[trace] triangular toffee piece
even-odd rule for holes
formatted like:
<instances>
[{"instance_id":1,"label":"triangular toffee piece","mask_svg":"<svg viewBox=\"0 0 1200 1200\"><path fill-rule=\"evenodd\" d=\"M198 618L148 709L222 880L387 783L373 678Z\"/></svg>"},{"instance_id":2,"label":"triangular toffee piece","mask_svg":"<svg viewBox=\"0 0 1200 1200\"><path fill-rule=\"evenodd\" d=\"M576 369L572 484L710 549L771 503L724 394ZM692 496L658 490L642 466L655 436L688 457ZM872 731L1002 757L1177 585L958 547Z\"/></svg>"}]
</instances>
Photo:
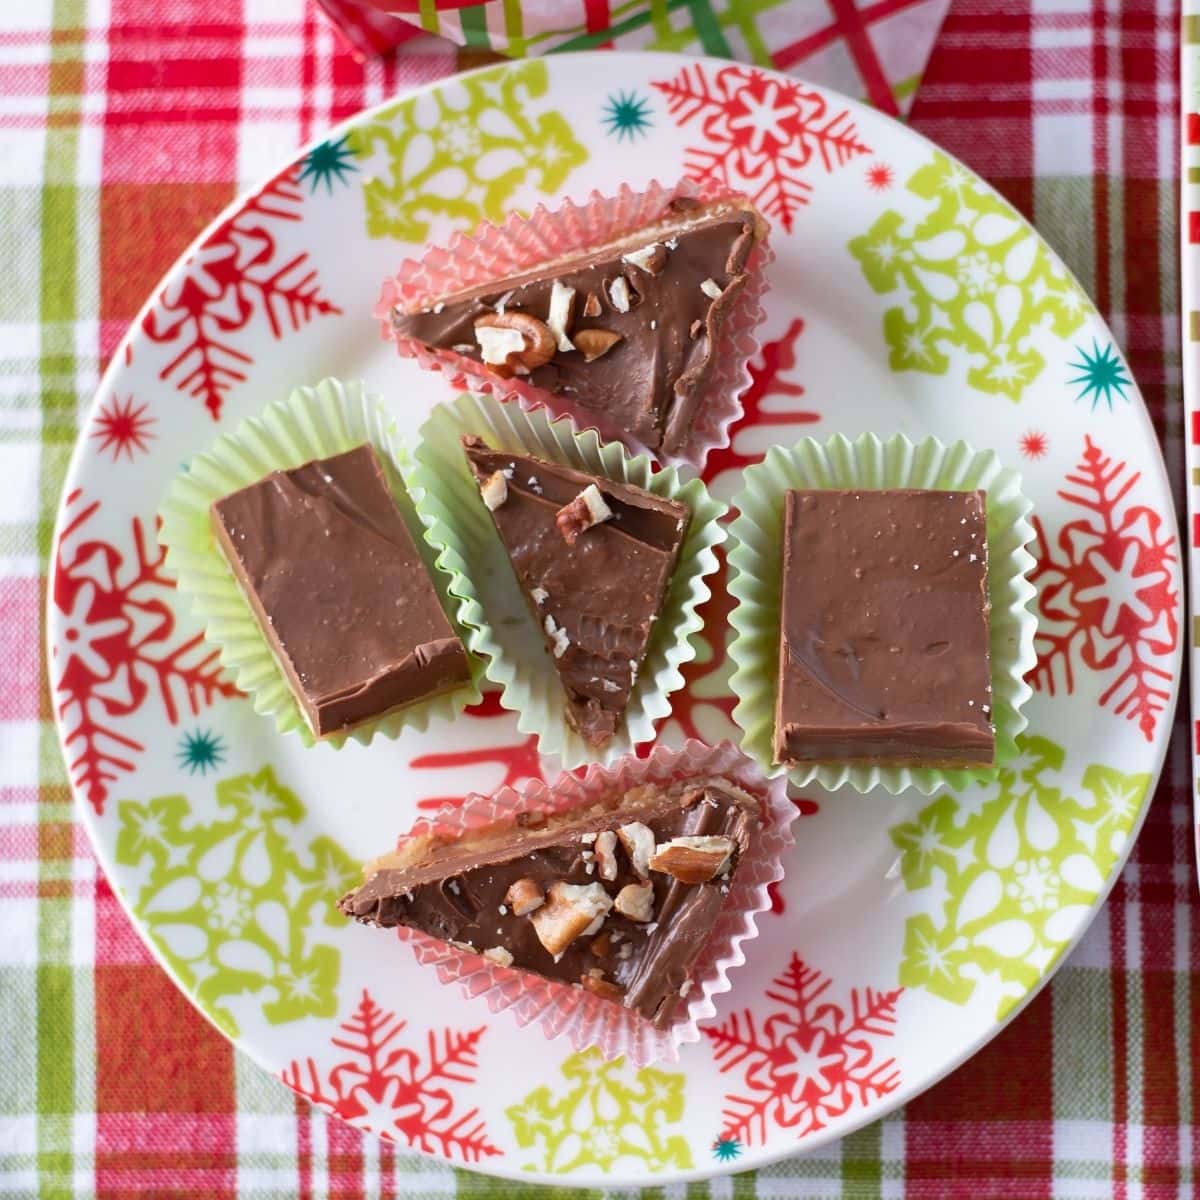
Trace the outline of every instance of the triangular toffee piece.
<instances>
[{"instance_id":1,"label":"triangular toffee piece","mask_svg":"<svg viewBox=\"0 0 1200 1200\"><path fill-rule=\"evenodd\" d=\"M609 741L620 724L665 596L690 516L687 506L631 485L622 484L528 456L492 450L478 437L463 438L465 451L531 611L542 631L566 692L568 720L588 743L600 747Z\"/></svg>"},{"instance_id":2,"label":"triangular toffee piece","mask_svg":"<svg viewBox=\"0 0 1200 1200\"><path fill-rule=\"evenodd\" d=\"M724 778L704 778L666 785L644 784L587 808L556 814L524 813L513 823L473 829L451 842L432 835L404 839L397 851L366 865L364 885L340 899L340 910L359 921L384 927L405 926L484 955L490 961L591 990L664 1027L693 986L692 972L713 931L743 856L749 851L762 822L761 806L754 797Z\"/></svg>"},{"instance_id":3,"label":"triangular toffee piece","mask_svg":"<svg viewBox=\"0 0 1200 1200\"><path fill-rule=\"evenodd\" d=\"M506 377L520 375L536 387L597 414L615 435L628 435L649 448L674 453L685 443L710 373L722 327L748 279L747 263L754 244L766 236L765 222L747 202L703 203L677 198L662 220L614 241L478 287L430 299L425 308L391 313L394 331L432 348L455 351Z\"/></svg>"}]
</instances>

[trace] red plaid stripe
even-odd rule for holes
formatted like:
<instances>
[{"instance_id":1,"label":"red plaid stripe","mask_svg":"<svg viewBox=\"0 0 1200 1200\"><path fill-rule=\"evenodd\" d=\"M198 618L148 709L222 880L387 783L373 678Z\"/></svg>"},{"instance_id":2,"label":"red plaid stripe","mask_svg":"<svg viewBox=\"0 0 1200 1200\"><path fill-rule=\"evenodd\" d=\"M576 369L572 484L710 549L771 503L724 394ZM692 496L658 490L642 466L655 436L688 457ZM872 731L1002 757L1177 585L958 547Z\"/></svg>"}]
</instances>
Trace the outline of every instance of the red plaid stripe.
<instances>
[{"instance_id":1,"label":"red plaid stripe","mask_svg":"<svg viewBox=\"0 0 1200 1200\"><path fill-rule=\"evenodd\" d=\"M1179 95L1176 71L1179 19L1176 5L1148 0L1085 9L1036 4L989 5L976 0L957 0L947 20L912 113L913 124L988 178L1041 227L1096 300L1123 346L1163 443L1172 478L1181 479L1183 439L1173 227ZM1200 914L1191 859L1191 797L1186 710L1179 713L1170 757L1130 864L1114 890L1105 914L1113 966L1109 973L1113 1195L1159 1197L1183 1195L1181 1162L1196 1162L1197 1126L1180 1127L1181 1098L1193 1115L1200 1110L1200 1077L1194 1071L1185 1097L1174 1013L1180 980L1191 970L1190 1028L1196 1025L1196 939L1184 940ZM975 1194L1054 1196L1055 1120L1044 1063L1054 1060L1051 1019L1057 994L1070 984L1060 977L1009 1030L958 1074L983 1083L990 1063L998 1077L987 1082L976 1123L908 1121L909 1180L922 1179L917 1195L958 1195L947 1181L958 1168L983 1185ZM1019 1099L1011 1120L1036 1122L1018 1132L990 1104L1015 1079ZM952 1081L910 1107L951 1112ZM1090 140L1072 148L1063 135L1078 137L1090 129ZM1078 198L1072 212L1062 210L1066 195Z\"/></svg>"},{"instance_id":2,"label":"red plaid stripe","mask_svg":"<svg viewBox=\"0 0 1200 1200\"><path fill-rule=\"evenodd\" d=\"M1105 308L1126 348L1165 444L1174 478L1181 476L1172 217L1177 12L1144 0L1107 9L957 0L913 111L914 124L989 178L1040 224ZM1062 1012L1093 1015L1113 1081L1095 1084L1102 1163L1112 1162L1114 1195L1177 1196L1189 1188L1184 1164L1200 1162L1200 1077L1178 1036L1200 1027L1200 920L1191 855L1187 725L1181 716L1174 748L1132 863L1076 961L995 1043L885 1127L884 1144L898 1131L902 1160L879 1186L912 1197L1059 1195L1055 1162L1069 1156L1072 1125L1063 1108L1092 1085L1074 1064L1060 1060ZM79 79L88 98L79 123L103 132L100 154L100 344L108 355L155 281L194 235L237 190L325 126L402 87L443 73L454 64L448 50L361 63L312 17L288 24L242 18L242 7L201 0L111 0L111 26L82 33L89 57ZM46 889L92 899L95 1009L95 1190L115 1200L157 1194L232 1196L237 1185L238 1103L233 1050L187 1004L149 957L103 879L90 880L91 858L77 831L16 820L4 830L0 856L8 871L0 896L29 902ZM362 1194L368 1172L378 1172L383 1195L410 1194L391 1150L316 1115L297 1100L293 1126L301 1168L272 1194ZM46 715L38 680L39 647L24 617L38 608L37 582L28 578L0 587L0 662L6 664L0 718L28 722ZM45 95L50 67L5 69L3 121L37 127L48 119L13 99ZM0 788L0 805L16 814L37 804L35 789ZM38 857L76 864L72 880L38 879ZM4 47L45 44L42 33L0 34ZM1090 978L1108 993L1080 1009ZM62 801L65 789L48 785L40 798ZM1079 146L1080 118L1092 139Z\"/></svg>"}]
</instances>

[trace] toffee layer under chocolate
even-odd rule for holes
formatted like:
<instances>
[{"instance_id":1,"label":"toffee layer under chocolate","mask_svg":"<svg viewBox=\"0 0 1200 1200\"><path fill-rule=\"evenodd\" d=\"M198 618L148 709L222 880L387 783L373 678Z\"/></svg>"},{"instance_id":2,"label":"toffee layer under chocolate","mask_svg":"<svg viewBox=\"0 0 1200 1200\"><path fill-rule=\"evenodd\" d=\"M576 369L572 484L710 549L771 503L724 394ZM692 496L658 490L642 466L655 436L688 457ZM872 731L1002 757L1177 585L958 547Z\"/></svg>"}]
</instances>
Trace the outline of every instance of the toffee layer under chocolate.
<instances>
[{"instance_id":1,"label":"toffee layer under chocolate","mask_svg":"<svg viewBox=\"0 0 1200 1200\"><path fill-rule=\"evenodd\" d=\"M364 885L340 899L341 911L362 922L387 927L403 925L483 953L511 955L511 965L557 981L585 986L661 1025L669 1024L678 1002L690 991L690 975L722 908L741 859L761 824L759 801L723 778L688 781L666 787L645 785L614 796L611 804L545 818L531 813L518 823L470 833L455 841L419 840L399 854L386 856L367 866ZM632 827L642 826L654 847L682 837L729 839L729 856L709 880L688 884L663 869L636 862L625 842ZM557 884L579 889L599 888L613 907L554 953L546 947L548 909ZM622 913L620 895L631 886L646 905L636 920ZM545 898L531 911L514 911L511 888L524 880L523 894Z\"/></svg>"},{"instance_id":2,"label":"toffee layer under chocolate","mask_svg":"<svg viewBox=\"0 0 1200 1200\"><path fill-rule=\"evenodd\" d=\"M693 201L677 200L662 222L613 242L488 285L440 297L423 310L393 312L394 331L436 348L453 350L484 364L476 322L497 314L526 314L544 325L552 321L551 300L555 284L575 291L564 330L566 337L547 360L529 367L516 363L514 369L538 387L606 416L608 423L653 449L676 452L685 440L707 381L723 322L747 281L746 264L755 242L765 237L765 223L753 208L727 202L699 207ZM611 346L592 359L597 333L617 336ZM624 279L625 294L614 293L613 284Z\"/></svg>"},{"instance_id":3,"label":"toffee layer under chocolate","mask_svg":"<svg viewBox=\"0 0 1200 1200\"><path fill-rule=\"evenodd\" d=\"M373 448L367 444L339 455L273 474L212 504L211 519L217 540L315 736L324 737L461 685L470 679L466 651L444 612L412 538L388 488Z\"/></svg>"},{"instance_id":4,"label":"toffee layer under chocolate","mask_svg":"<svg viewBox=\"0 0 1200 1200\"><path fill-rule=\"evenodd\" d=\"M986 499L984 492L902 490L858 491L790 491L786 498L775 753L779 762L854 760L929 766L988 765L994 756L989 655Z\"/></svg>"},{"instance_id":5,"label":"toffee layer under chocolate","mask_svg":"<svg viewBox=\"0 0 1200 1200\"><path fill-rule=\"evenodd\" d=\"M478 437L463 438L465 454L481 487L498 474L503 480L503 498L490 511L530 610L543 634L566 693L568 720L591 745L604 745L618 728L664 599L691 514L686 505L637 488L531 457L492 450ZM560 523L560 512L592 486L613 515L579 532L570 542Z\"/></svg>"}]
</instances>

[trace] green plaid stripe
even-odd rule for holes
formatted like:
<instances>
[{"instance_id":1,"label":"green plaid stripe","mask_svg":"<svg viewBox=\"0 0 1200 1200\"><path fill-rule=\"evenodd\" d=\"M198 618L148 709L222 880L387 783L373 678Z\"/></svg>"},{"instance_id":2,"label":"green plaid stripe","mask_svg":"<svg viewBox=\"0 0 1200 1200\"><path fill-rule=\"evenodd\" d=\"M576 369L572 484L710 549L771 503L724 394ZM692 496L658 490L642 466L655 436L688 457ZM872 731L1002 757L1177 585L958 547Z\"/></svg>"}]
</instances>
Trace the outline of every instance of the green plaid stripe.
<instances>
[{"instance_id":1,"label":"green plaid stripe","mask_svg":"<svg viewBox=\"0 0 1200 1200\"><path fill-rule=\"evenodd\" d=\"M970 1078L993 1085L1013 1063L1051 1064L1053 1161L1041 1161L997 1120L980 1141L1012 1148L1012 1173L994 1194L1021 1196L1023 1170L1042 1172L1030 1193L1055 1195L1055 1182L1088 1196L1112 1195L1127 1180L1159 1195L1191 1193L1196 1177L1190 1164L1169 1181L1113 1141L1117 1112L1135 1130L1175 1129L1188 1138L1193 1115L1197 972L1140 960L1118 981L1100 961L1106 953L1103 927L1088 952L1097 965L1068 965L1048 991L991 1050L993 1066L977 1061L927 1099L819 1153L709 1184L642 1191L643 1197L861 1197L950 1194L953 1184L912 1151L921 1126L957 1132L955 1107ZM0 526L0 556L33 558L49 549L51 524L76 429L78 406L90 396L97 369L96 350L81 340L98 313L99 190L89 171L88 131L81 120L86 0L54 0L50 114L43 153L44 187L0 184L0 252L12 267L0 292L0 322L41 330L26 346L9 339L0 412L0 444L37 447L39 510L29 522ZM89 868L72 855L69 834L73 813L45 698L38 735L37 858L27 866L43 896L24 910L36 914L37 963L0 965L0 1114L21 1130L0 1146L0 1196L95 1195L96 1056L113 1053L96 1044L96 975L91 967L90 897L70 898L71 874ZM314 1197L337 1193L335 1154L330 1153L331 1125L241 1055L223 1058L221 1086L232 1084L234 1139L219 1155L233 1159L237 1194L254 1198L295 1197L307 1178ZM1105 186L1106 220L1097 221L1092 179L1048 178L1030 184L1037 218L1089 287L1101 283L1116 306L1139 285L1138 254L1159 259L1159 313L1174 313L1174 228L1162 215L1152 231L1125 201L1135 190L1123 181ZM601 1197L602 1191L566 1188L533 1190L402 1154L364 1138L362 1181L342 1194L487 1197ZM634 21L657 45L706 50L712 37L751 44L755 16L782 1L745 4L734 18L723 5L660 0L650 9L627 3L617 18ZM1178 346L1167 345L1162 356L1164 410L1172 427L1178 425ZM1145 211L1171 212L1174 184L1162 180L1151 198L1139 193ZM1139 909L1134 881L1118 896L1132 936ZM506 36L522 36L515 4L505 0ZM201 1068L181 1053L171 1068L184 1074ZM1029 1031L1052 1031L1043 1044L1026 1045ZM1097 238L1107 239L1112 262L1097 258ZM1179 823L1170 834L1181 846L1189 828ZM1200 316L1191 316L1190 333L1200 341ZM1114 1063L1114 1037L1121 1043L1124 1065ZM423 19L437 23L432 3L425 3ZM479 45L489 45L487 28L478 26ZM1196 932L1186 926L1177 934L1184 944ZM1188 36L1200 43L1193 17Z\"/></svg>"},{"instance_id":2,"label":"green plaid stripe","mask_svg":"<svg viewBox=\"0 0 1200 1200\"><path fill-rule=\"evenodd\" d=\"M40 274L42 447L37 552L44 561L51 548L53 517L75 433L78 396L73 322L80 316L80 259L76 233L82 220L95 228L99 217L94 195L85 198L77 182L84 73L86 6L83 0L55 0L53 18L58 35L50 45L49 97L40 224ZM89 1087L93 1048L89 1037L80 1046L76 1036L79 1025L91 1025L88 988L81 985L87 970L74 968L70 892L72 807L61 768L39 774L39 878L36 1042L37 1046L37 1155L41 1197L74 1195L74 1114L95 1111ZM54 764L60 757L51 721L41 722L42 764ZM87 1060L77 1057L86 1048Z\"/></svg>"}]
</instances>

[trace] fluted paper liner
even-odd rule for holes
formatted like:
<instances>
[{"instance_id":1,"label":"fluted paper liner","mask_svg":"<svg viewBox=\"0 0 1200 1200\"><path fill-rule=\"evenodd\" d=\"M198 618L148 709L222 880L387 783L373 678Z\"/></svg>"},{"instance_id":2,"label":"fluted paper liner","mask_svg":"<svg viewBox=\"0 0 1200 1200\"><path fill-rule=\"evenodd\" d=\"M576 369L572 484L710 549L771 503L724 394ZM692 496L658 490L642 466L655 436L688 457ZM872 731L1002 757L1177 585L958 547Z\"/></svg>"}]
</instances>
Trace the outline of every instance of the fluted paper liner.
<instances>
[{"instance_id":1,"label":"fluted paper liner","mask_svg":"<svg viewBox=\"0 0 1200 1200\"><path fill-rule=\"evenodd\" d=\"M745 961L744 944L757 934L756 916L770 908L769 885L783 878L782 858L794 843L791 825L797 814L781 778L770 782L728 741L713 748L691 739L680 751L657 746L645 760L629 755L609 767L593 765L582 775L564 775L552 784L530 780L488 796L475 794L419 823L401 841L435 831L452 839L469 830L497 822L513 822L520 811L555 813L573 810L645 783L663 783L720 775L755 795L763 803L764 823L747 853L741 857L726 902L692 974L693 986L673 1025L661 1030L635 1012L574 986L553 981L510 967L501 967L474 953L411 929L398 930L420 963L435 966L442 983L457 983L465 996L485 998L492 1012L510 1011L520 1026L538 1023L547 1038L565 1037L576 1051L595 1046L607 1058L626 1056L635 1066L678 1061L679 1046L700 1040L699 1024L715 1013L714 997L730 989L730 973Z\"/></svg>"},{"instance_id":2,"label":"fluted paper liner","mask_svg":"<svg viewBox=\"0 0 1200 1200\"><path fill-rule=\"evenodd\" d=\"M394 276L385 280L374 314L380 321L383 337L394 342L400 355L413 358L424 368L445 373L451 386L515 400L528 409L545 406L554 413L572 415L580 428L594 428L607 440L621 441L635 453L651 453L661 460L702 468L710 451L730 444L729 429L742 412L742 395L751 383L748 363L758 347L753 333L764 315L761 301L767 287L765 273L772 256L765 241L757 244L747 265L748 283L724 323L703 394L697 399L690 433L676 455L648 449L595 410L572 403L569 396L556 396L519 378L503 379L467 356L445 349L431 349L414 338L397 336L389 318L394 306L425 307L446 294L501 280L559 258L623 237L660 220L670 202L681 195L709 202L746 199L711 182L703 185L685 181L670 189L654 181L641 193L624 186L610 198L593 191L582 205L568 200L552 211L539 204L528 218L513 213L502 225L481 224L472 234L457 233L445 247L430 248L421 260L406 260Z\"/></svg>"},{"instance_id":3,"label":"fluted paper liner","mask_svg":"<svg viewBox=\"0 0 1200 1200\"><path fill-rule=\"evenodd\" d=\"M559 755L567 768L612 759L655 736L655 722L670 714L669 695L683 685L682 666L696 657L695 639L703 624L697 610L711 594L706 580L719 566L714 550L727 536L718 520L726 510L696 478L684 483L674 467L655 471L645 456L630 457L620 444L601 442L595 431L577 432L569 418L552 419L544 409L531 411L487 397L462 394L453 402L436 406L422 429L407 482L441 569L450 575L449 593L457 600L459 622L469 629L468 647L485 658L486 677L501 688L501 706L519 712L519 731L538 734L540 753ZM477 434L498 450L528 454L642 489L687 504L692 517L623 720L606 747L592 747L567 723L565 697L560 677L513 573L508 554L482 499L459 440L465 434Z\"/></svg>"},{"instance_id":4,"label":"fluted paper liner","mask_svg":"<svg viewBox=\"0 0 1200 1200\"><path fill-rule=\"evenodd\" d=\"M1036 618L1029 606L1036 592L1028 577L1035 561L1025 547L1034 539L1030 501L1022 494L1020 475L1004 466L992 451L976 451L962 441L947 446L932 436L916 444L900 434L885 441L870 433L851 441L840 434L823 443L807 437L791 448L771 447L762 462L745 470L742 489L731 502L738 515L730 527L730 592L738 602L732 614L731 688L738 700L732 716L743 732L741 747L768 773L786 773L792 784L865 791L880 786L893 794L912 787L927 795L941 786L960 788L973 781L990 779L1016 753L1015 738L1028 724L1021 709L1032 692L1024 677L1035 664ZM995 765L986 768L944 769L830 761L785 767L772 761L779 657L784 501L786 490L800 488L985 490L987 494L988 579L993 726L995 730Z\"/></svg>"},{"instance_id":5,"label":"fluted paper liner","mask_svg":"<svg viewBox=\"0 0 1200 1200\"><path fill-rule=\"evenodd\" d=\"M222 667L251 701L256 712L272 718L281 733L297 733L308 746L315 740L282 670L212 533L209 511L211 503L280 469L286 469L370 443L376 450L393 495L418 548L445 609L453 621L454 606L447 594L448 581L437 569L393 456L394 425L378 397L369 395L360 381L344 383L329 377L313 387L301 387L220 438L175 478L160 511L159 543L166 549L166 568L176 577L178 590L204 624L205 639L219 650ZM425 730L433 716L450 717L479 698L480 663L472 661L472 683L389 713L344 732L320 740L339 749L348 738L367 745L377 733L393 738L405 729Z\"/></svg>"}]
</instances>

